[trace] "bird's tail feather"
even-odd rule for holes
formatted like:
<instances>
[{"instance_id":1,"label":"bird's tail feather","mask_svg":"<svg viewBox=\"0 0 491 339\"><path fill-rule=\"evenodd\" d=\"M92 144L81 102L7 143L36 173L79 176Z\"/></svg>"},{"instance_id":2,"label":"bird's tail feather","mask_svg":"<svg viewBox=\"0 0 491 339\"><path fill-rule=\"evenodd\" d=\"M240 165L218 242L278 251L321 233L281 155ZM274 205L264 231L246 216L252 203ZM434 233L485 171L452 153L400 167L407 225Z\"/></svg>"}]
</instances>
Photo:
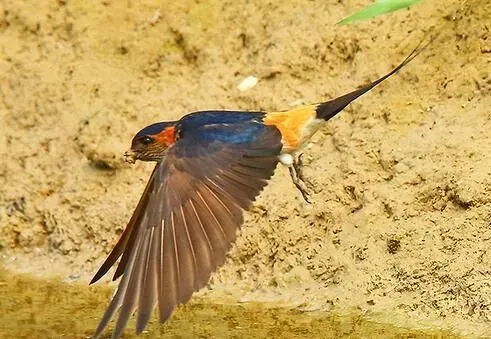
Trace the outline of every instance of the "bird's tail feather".
<instances>
[{"instance_id":1,"label":"bird's tail feather","mask_svg":"<svg viewBox=\"0 0 491 339\"><path fill-rule=\"evenodd\" d=\"M356 90L327 102L321 103L316 106L316 117L320 119L328 120L332 118L340 112L353 101L367 92L391 76L396 73L410 62L416 57L432 42L436 39L436 35L427 42L423 44L424 40L421 41L418 45L398 66L388 73L380 78Z\"/></svg>"}]
</instances>

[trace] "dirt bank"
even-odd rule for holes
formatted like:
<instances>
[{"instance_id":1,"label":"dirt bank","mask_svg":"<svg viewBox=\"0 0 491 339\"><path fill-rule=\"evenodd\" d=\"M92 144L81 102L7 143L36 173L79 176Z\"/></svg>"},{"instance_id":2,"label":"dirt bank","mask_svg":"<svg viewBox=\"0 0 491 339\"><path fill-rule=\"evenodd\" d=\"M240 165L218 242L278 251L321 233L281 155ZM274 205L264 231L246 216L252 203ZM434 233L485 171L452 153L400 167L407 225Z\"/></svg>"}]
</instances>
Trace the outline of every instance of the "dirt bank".
<instances>
[{"instance_id":1,"label":"dirt bank","mask_svg":"<svg viewBox=\"0 0 491 339\"><path fill-rule=\"evenodd\" d=\"M140 163L132 167L124 163L121 156L136 131L150 122L177 118L190 111L213 108L277 110L334 97L379 76L401 61L430 29L444 27L440 39L398 75L353 105L315 136L306 154L306 174L315 184L314 206L306 206L281 167L256 203L227 262L201 296L246 301L271 301L310 310L356 307L371 316L413 326L430 325L478 335L491 333L491 45L490 39L491 3L484 1L430 1L370 22L340 27L334 23L370 1L290 1L286 2L242 1L183 1L161 6L159 1L124 2L116 1L4 1L0 3L0 252L8 268L47 277L57 275L68 281L87 280L116 241L140 195L152 165ZM259 77L258 85L245 93L236 87L248 74Z\"/></svg>"}]
</instances>

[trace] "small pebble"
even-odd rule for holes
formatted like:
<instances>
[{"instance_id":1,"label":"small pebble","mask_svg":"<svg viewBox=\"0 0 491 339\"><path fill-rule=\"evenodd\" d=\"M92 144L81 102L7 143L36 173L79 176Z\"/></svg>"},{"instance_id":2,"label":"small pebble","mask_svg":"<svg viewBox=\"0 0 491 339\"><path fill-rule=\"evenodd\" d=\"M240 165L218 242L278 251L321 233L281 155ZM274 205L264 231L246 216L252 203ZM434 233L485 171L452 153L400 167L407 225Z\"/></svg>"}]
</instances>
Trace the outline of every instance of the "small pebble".
<instances>
[{"instance_id":1,"label":"small pebble","mask_svg":"<svg viewBox=\"0 0 491 339\"><path fill-rule=\"evenodd\" d=\"M258 79L254 76L249 76L245 78L237 87L240 91L246 91L254 87L258 83Z\"/></svg>"}]
</instances>

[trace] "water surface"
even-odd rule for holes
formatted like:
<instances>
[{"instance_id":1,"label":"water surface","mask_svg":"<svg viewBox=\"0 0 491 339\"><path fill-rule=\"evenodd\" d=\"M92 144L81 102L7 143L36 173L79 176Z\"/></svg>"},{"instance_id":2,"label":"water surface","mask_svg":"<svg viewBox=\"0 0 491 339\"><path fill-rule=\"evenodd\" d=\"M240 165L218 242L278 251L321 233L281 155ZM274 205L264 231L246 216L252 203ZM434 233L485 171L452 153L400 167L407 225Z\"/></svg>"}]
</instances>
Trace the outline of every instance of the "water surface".
<instances>
[{"instance_id":1,"label":"water surface","mask_svg":"<svg viewBox=\"0 0 491 339\"><path fill-rule=\"evenodd\" d=\"M293 338L436 338L457 338L457 336L438 330L427 331L397 327L372 321L358 314L309 313L255 304L226 305L209 303L204 300L196 300L179 308L168 323L160 325L154 320L139 338ZM91 336L108 302L113 289L108 286L90 286L80 283L65 283L57 279L45 280L26 275L19 275L0 268L0 338L87 338ZM131 320L124 338L138 338L134 333L134 319ZM110 331L105 331L103 338L110 338Z\"/></svg>"}]
</instances>

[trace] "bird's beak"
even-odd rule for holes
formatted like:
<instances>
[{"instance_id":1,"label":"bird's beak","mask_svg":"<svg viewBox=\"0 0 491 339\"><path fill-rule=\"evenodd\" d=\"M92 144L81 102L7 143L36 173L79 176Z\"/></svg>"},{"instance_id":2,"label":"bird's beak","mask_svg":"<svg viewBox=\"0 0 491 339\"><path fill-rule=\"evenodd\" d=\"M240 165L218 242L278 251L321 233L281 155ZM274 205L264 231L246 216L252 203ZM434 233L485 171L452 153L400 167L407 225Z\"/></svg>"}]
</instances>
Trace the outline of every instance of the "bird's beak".
<instances>
[{"instance_id":1,"label":"bird's beak","mask_svg":"<svg viewBox=\"0 0 491 339\"><path fill-rule=\"evenodd\" d=\"M137 160L136 153L130 149L124 153L125 162L132 164L134 164L136 161Z\"/></svg>"}]
</instances>

